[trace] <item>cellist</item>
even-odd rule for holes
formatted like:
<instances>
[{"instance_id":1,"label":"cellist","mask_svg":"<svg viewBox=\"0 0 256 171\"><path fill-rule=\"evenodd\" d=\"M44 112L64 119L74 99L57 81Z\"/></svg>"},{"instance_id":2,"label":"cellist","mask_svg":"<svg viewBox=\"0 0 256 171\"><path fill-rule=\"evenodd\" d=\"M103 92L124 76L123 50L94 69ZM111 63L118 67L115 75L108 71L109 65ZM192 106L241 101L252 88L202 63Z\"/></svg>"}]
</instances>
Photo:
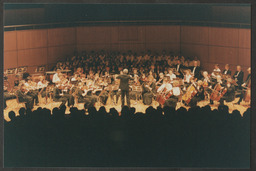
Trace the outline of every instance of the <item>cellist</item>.
<instances>
[{"instance_id":1,"label":"cellist","mask_svg":"<svg viewBox=\"0 0 256 171\"><path fill-rule=\"evenodd\" d=\"M199 102L205 99L205 97L203 83L200 79L197 83L196 88L197 92L196 94L192 99L190 104L191 108L192 106L196 106L198 102Z\"/></svg>"},{"instance_id":2,"label":"cellist","mask_svg":"<svg viewBox=\"0 0 256 171\"><path fill-rule=\"evenodd\" d=\"M223 88L224 90L224 87L221 76L219 75L217 75L216 78L215 82L213 82L213 84L209 87L212 91L212 93L214 93L216 88L218 87L216 86L220 86L222 90ZM213 103L213 101L211 98L210 100L210 105L214 104ZM214 89L211 88L214 87Z\"/></svg>"},{"instance_id":3,"label":"cellist","mask_svg":"<svg viewBox=\"0 0 256 171\"><path fill-rule=\"evenodd\" d=\"M176 108L177 103L180 95L181 95L182 92L179 86L179 81L175 80L173 82L173 86L171 90L172 91L172 95L165 101L164 106L167 106Z\"/></svg>"},{"instance_id":4,"label":"cellist","mask_svg":"<svg viewBox=\"0 0 256 171\"><path fill-rule=\"evenodd\" d=\"M224 105L224 101L228 102L232 102L235 98L235 87L236 86L232 85L232 79L228 78L230 79L227 79L227 81L225 87L227 90L227 91L224 95L220 100L219 103L220 101L220 105Z\"/></svg>"}]
</instances>

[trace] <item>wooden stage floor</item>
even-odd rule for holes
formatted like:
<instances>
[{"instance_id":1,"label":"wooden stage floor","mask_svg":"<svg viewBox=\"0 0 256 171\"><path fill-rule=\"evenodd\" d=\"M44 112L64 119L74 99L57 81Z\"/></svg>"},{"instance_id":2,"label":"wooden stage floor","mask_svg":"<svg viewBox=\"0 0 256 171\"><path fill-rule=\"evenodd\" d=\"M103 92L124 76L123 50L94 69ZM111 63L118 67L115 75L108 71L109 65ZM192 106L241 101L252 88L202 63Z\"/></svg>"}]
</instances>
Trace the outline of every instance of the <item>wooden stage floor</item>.
<instances>
[{"instance_id":1,"label":"wooden stage floor","mask_svg":"<svg viewBox=\"0 0 256 171\"><path fill-rule=\"evenodd\" d=\"M19 113L18 112L20 108L26 106L22 104L17 104L16 99L12 99L7 101L7 106L8 106L4 111L4 118L6 121L10 121L8 114L10 111L14 111L18 117ZM249 106L249 104L242 101L240 105L235 105L232 103L224 103L229 107L229 111L231 114L233 110L239 110L242 116ZM34 110L40 107L44 108L45 107L51 110L56 107L57 107L62 103L58 102L48 101L47 105L46 103L45 105L45 99L39 99L40 103L39 102L40 106L34 106ZM131 107L135 107L136 111L137 112L141 112L145 113L145 110L150 106L148 105L144 105L141 100L137 102L137 104L136 105L134 100L131 100ZM111 102L110 98L109 98L106 105L105 106L107 112L109 112L109 109L113 107L119 112L121 111L121 103L120 98L117 105L113 105ZM198 106L202 107L207 105L208 103L209 105L209 100L205 100L198 103ZM188 110L190 108L181 103L178 103L176 109L181 108L179 107L184 107ZM79 103L74 105L80 110L83 109L83 103ZM211 105L211 109L217 109L219 103L214 101L214 105ZM159 105L158 102L154 101L151 105L155 108ZM101 106L99 102L98 101L95 105L96 109L98 110ZM70 114L69 109L71 108L67 107L66 112L66 114ZM238 97L233 101L234 103L238 101Z\"/></svg>"}]
</instances>

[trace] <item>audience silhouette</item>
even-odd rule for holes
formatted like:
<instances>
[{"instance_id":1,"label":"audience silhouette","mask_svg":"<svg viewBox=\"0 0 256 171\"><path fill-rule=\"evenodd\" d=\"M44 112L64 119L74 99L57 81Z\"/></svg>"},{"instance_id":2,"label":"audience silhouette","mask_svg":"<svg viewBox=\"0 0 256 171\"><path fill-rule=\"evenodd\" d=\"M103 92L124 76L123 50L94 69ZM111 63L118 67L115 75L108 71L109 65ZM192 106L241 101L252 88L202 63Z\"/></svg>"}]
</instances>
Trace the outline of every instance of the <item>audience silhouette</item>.
<instances>
[{"instance_id":1,"label":"audience silhouette","mask_svg":"<svg viewBox=\"0 0 256 171\"><path fill-rule=\"evenodd\" d=\"M20 108L18 117L12 110L9 113L10 122L4 121L4 163L5 167L217 167L248 168L250 165L250 108L246 109L242 117L238 109L229 114L229 107L223 105L212 111L209 105L201 108L197 106L192 107L188 110L182 107L176 110L172 107L157 107L156 109L150 106L146 109L145 113L137 112L135 108L123 107L120 114L115 108L111 108L108 113L103 105L97 112L96 107L91 107L80 110L75 107L70 107L70 114L65 114L66 106L59 108L50 109L40 107L33 111L24 108Z\"/></svg>"}]
</instances>

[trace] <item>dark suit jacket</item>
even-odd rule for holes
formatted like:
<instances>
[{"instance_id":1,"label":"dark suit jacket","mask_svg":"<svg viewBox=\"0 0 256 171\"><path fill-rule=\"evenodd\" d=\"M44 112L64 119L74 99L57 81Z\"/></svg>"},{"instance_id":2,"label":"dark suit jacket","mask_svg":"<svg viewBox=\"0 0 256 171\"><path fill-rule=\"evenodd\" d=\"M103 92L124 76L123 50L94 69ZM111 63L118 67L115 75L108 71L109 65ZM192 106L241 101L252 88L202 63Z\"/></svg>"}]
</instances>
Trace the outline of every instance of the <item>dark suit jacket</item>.
<instances>
[{"instance_id":1,"label":"dark suit jacket","mask_svg":"<svg viewBox=\"0 0 256 171\"><path fill-rule=\"evenodd\" d=\"M20 102L23 102L26 98L28 96L24 94L21 90L17 90L16 92L16 96L17 95Z\"/></svg>"},{"instance_id":2,"label":"dark suit jacket","mask_svg":"<svg viewBox=\"0 0 256 171\"><path fill-rule=\"evenodd\" d=\"M60 100L61 97L60 94L61 93L59 89L55 87L53 90L53 101L57 101Z\"/></svg>"},{"instance_id":3,"label":"dark suit jacket","mask_svg":"<svg viewBox=\"0 0 256 171\"><path fill-rule=\"evenodd\" d=\"M246 81L245 80L244 84L245 82L247 87L251 79L251 74L248 74Z\"/></svg>"},{"instance_id":4,"label":"dark suit jacket","mask_svg":"<svg viewBox=\"0 0 256 171\"><path fill-rule=\"evenodd\" d=\"M231 70L227 70L227 75L231 75ZM226 70L224 70L223 73L224 74Z\"/></svg>"},{"instance_id":5,"label":"dark suit jacket","mask_svg":"<svg viewBox=\"0 0 256 171\"><path fill-rule=\"evenodd\" d=\"M194 75L195 78L200 79L201 76L200 71L201 70L199 66L197 66L195 70ZM194 67L193 65L191 68L190 66L191 72L192 74Z\"/></svg>"},{"instance_id":6,"label":"dark suit jacket","mask_svg":"<svg viewBox=\"0 0 256 171\"><path fill-rule=\"evenodd\" d=\"M184 68L184 67L181 63L180 65L178 73L179 72L181 71L179 70ZM174 66L177 71L177 66L179 65L174 65Z\"/></svg>"},{"instance_id":7,"label":"dark suit jacket","mask_svg":"<svg viewBox=\"0 0 256 171\"><path fill-rule=\"evenodd\" d=\"M240 71L239 75L236 77L234 76L236 76L238 72L237 70L233 76L234 79L237 78L237 84L240 85L243 83L243 79L244 75L243 71Z\"/></svg>"},{"instance_id":8,"label":"dark suit jacket","mask_svg":"<svg viewBox=\"0 0 256 171\"><path fill-rule=\"evenodd\" d=\"M204 92L204 88L202 86L198 89L200 90L196 90L198 91L196 95L196 97L200 98L200 100L204 100L205 97Z\"/></svg>"},{"instance_id":9,"label":"dark suit jacket","mask_svg":"<svg viewBox=\"0 0 256 171\"><path fill-rule=\"evenodd\" d=\"M120 79L120 84L119 88L122 90L130 91L129 90L129 80L133 80L135 78L130 77L130 75L123 74L121 75L120 75L116 78L119 79Z\"/></svg>"},{"instance_id":10,"label":"dark suit jacket","mask_svg":"<svg viewBox=\"0 0 256 171\"><path fill-rule=\"evenodd\" d=\"M228 88L229 87L224 87L227 88L227 92L224 94L224 98L225 97L227 102L230 102L234 100L235 98L235 89L234 85L232 85Z\"/></svg>"}]
</instances>

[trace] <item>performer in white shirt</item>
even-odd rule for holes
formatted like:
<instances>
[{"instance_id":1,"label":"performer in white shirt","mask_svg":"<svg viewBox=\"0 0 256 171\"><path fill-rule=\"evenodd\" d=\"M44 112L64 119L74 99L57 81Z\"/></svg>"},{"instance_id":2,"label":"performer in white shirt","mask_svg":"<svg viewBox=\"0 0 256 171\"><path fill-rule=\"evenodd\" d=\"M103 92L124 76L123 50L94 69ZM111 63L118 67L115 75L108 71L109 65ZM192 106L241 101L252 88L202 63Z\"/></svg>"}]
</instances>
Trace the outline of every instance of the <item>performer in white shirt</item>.
<instances>
[{"instance_id":1,"label":"performer in white shirt","mask_svg":"<svg viewBox=\"0 0 256 171\"><path fill-rule=\"evenodd\" d=\"M52 82L55 83L60 83L61 81L60 77L61 73L60 69L57 69L57 71L53 76Z\"/></svg>"},{"instance_id":2,"label":"performer in white shirt","mask_svg":"<svg viewBox=\"0 0 256 171\"><path fill-rule=\"evenodd\" d=\"M168 70L168 72L167 76L171 78L170 79L171 81L176 78L176 76L173 72L171 68Z\"/></svg>"},{"instance_id":3,"label":"performer in white shirt","mask_svg":"<svg viewBox=\"0 0 256 171\"><path fill-rule=\"evenodd\" d=\"M215 64L215 67L211 75L212 75L215 79L217 75L215 74L217 73L221 73L221 71L219 67L219 64Z\"/></svg>"},{"instance_id":4,"label":"performer in white shirt","mask_svg":"<svg viewBox=\"0 0 256 171\"><path fill-rule=\"evenodd\" d=\"M48 85L48 81L45 80L43 76L40 76L40 80L37 84L37 90L38 88L40 92L42 90L40 89L47 87Z\"/></svg>"},{"instance_id":5,"label":"performer in white shirt","mask_svg":"<svg viewBox=\"0 0 256 171\"><path fill-rule=\"evenodd\" d=\"M48 91L46 90L49 82L45 80L44 76L40 76L40 80L37 84L37 87L40 93L43 98L47 96L47 98L50 97L50 92L46 92ZM47 104L47 100L46 98L46 102Z\"/></svg>"},{"instance_id":6,"label":"performer in white shirt","mask_svg":"<svg viewBox=\"0 0 256 171\"><path fill-rule=\"evenodd\" d=\"M157 89L157 93L161 93L165 88L167 93L168 92L172 90L172 85L170 83L170 78L169 77L165 77L163 80L163 84Z\"/></svg>"},{"instance_id":7,"label":"performer in white shirt","mask_svg":"<svg viewBox=\"0 0 256 171\"><path fill-rule=\"evenodd\" d=\"M184 82L186 88L190 83L190 80L192 76L190 70L186 70L185 72L187 73L184 75Z\"/></svg>"},{"instance_id":8,"label":"performer in white shirt","mask_svg":"<svg viewBox=\"0 0 256 171\"><path fill-rule=\"evenodd\" d=\"M178 100L179 100L179 96L180 96L182 91L181 90L179 86L179 82L176 80L174 80L173 83L173 88L171 89L172 93L172 96L168 97L170 98L166 100L164 104L164 106L168 106L171 107L176 108Z\"/></svg>"}]
</instances>

